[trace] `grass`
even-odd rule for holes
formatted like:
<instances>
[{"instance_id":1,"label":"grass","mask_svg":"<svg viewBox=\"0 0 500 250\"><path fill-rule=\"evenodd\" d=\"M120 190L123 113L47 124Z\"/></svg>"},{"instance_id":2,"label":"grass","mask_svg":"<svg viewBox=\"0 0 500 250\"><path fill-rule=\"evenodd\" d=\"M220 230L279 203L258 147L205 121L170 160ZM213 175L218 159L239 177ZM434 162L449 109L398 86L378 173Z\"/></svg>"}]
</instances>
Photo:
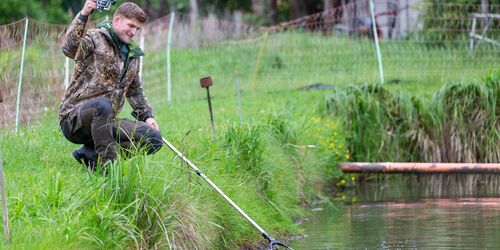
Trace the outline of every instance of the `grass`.
<instances>
[{"instance_id":1,"label":"grass","mask_svg":"<svg viewBox=\"0 0 500 250\"><path fill-rule=\"evenodd\" d=\"M332 84L340 88L354 85L379 83L380 79L374 43L369 40L353 40L346 37L334 35L330 36L303 32L297 30L270 34L267 39L259 38L245 42L216 44L194 49L184 48L172 50L172 90L174 102L181 102L201 98L198 79L206 75L213 75L215 87L211 90L214 95L235 98L235 81L239 81L244 92L270 92L294 89L316 83ZM409 91L414 94L429 97L444 84L474 80L480 78L490 70L498 68L498 51L494 47L482 46L473 51L468 50L468 43L447 46L428 46L417 41L406 40L383 41L381 46L385 80L390 89ZM155 94L153 99L166 101L166 67L156 67L167 60L164 51L156 51L146 56L144 64L146 89ZM257 59L260 46L264 46L262 57Z\"/></svg>"},{"instance_id":2,"label":"grass","mask_svg":"<svg viewBox=\"0 0 500 250\"><path fill-rule=\"evenodd\" d=\"M352 87L345 90L337 90L327 101L327 106L333 116L342 117L346 131L348 131L348 142L353 152L353 158L358 161L449 162L467 162L494 163L500 161L498 146L500 139L500 133L498 101L498 89L500 85L500 71L493 71L482 81L447 84L434 94L430 102L403 92L392 92L380 85L369 85Z\"/></svg>"},{"instance_id":3,"label":"grass","mask_svg":"<svg viewBox=\"0 0 500 250\"><path fill-rule=\"evenodd\" d=\"M196 249L231 248L261 239L259 233L205 183L166 149L153 156L145 156L139 151L129 160L119 159L107 177L86 172L69 154L76 146L66 141L59 131L54 113L40 126L33 128L24 128L17 134L4 131L1 135L0 147L4 156L12 237L11 249L36 247L44 249L49 248L167 248ZM198 100L181 106L156 108L156 114L164 135L196 164L230 197L260 225L273 235L298 232L298 228L293 222L294 218L306 215L300 204L308 204L315 198L314 186L322 185L320 175L328 168L315 153L299 145L315 144L315 138L305 128L309 119L317 113L318 106L304 107L302 103L313 103L324 95L320 92L289 91L285 94L264 94L257 101L252 94L243 98L247 114L264 114L247 120L241 125L233 121L237 120L236 107L232 107L229 98L214 99L214 109L218 134L211 137L206 101ZM194 110L196 115L185 116Z\"/></svg>"}]
</instances>

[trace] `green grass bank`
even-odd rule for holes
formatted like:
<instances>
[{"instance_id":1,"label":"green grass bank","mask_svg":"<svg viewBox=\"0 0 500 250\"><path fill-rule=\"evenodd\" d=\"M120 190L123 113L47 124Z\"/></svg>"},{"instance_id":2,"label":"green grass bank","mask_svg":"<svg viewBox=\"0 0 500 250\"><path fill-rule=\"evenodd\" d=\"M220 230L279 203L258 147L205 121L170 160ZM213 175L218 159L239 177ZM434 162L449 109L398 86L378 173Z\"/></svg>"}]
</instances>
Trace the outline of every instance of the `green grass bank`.
<instances>
[{"instance_id":1,"label":"green grass bank","mask_svg":"<svg viewBox=\"0 0 500 250\"><path fill-rule=\"evenodd\" d=\"M16 134L3 130L0 136L0 148L3 154L12 237L12 243L4 246L10 249L36 248L40 249L139 248L222 249L231 249L261 240L261 235L213 190L165 147L154 156L145 156L139 152L129 159L119 159L107 176L89 173L69 155L77 147L64 139L59 131L56 116L51 113L40 126L23 129ZM258 96L248 95L241 100L245 105L243 124L239 124L237 109L230 98L217 98L213 99L217 134L211 135L206 101L202 99L174 107L168 105L156 107L156 115L165 137L184 153L215 183L261 226L275 237L300 233L299 227L293 223L295 219L307 216L305 206L321 196L320 191L332 173L331 168L340 156L329 156L328 147L333 133L339 133L336 140L341 143L342 139L335 120L325 120L319 116L324 93L320 91L286 91L277 93L266 93Z\"/></svg>"}]
</instances>

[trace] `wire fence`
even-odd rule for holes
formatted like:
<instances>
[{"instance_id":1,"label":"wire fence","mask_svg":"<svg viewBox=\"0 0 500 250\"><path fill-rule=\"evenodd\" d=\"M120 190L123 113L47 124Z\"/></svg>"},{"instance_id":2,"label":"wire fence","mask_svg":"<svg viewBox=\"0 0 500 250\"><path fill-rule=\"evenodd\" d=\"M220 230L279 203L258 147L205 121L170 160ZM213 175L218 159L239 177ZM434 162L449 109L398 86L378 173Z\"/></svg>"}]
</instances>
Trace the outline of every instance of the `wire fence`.
<instances>
[{"instance_id":1,"label":"wire fence","mask_svg":"<svg viewBox=\"0 0 500 250\"><path fill-rule=\"evenodd\" d=\"M213 76L215 84L211 91L213 95L233 98L236 94L235 82L239 83L244 93L281 91L322 84L341 86L364 83L376 83L384 79L385 84L405 84L422 89L448 82L478 79L490 70L499 68L500 62L500 19L496 17L500 11L500 4L467 4L425 0L375 0L371 11L369 0L358 0L335 8L270 27L257 27L244 24L241 16L236 15L232 20L221 20L211 16L195 18L188 15L169 15L147 23L136 39L145 50L146 55L143 59L141 76L146 94L153 106L169 102L174 105L205 97L197 80L206 75ZM47 114L57 112L60 100L68 83L73 63L62 55L60 46L68 25L47 24L28 18L0 27L0 94L3 100L0 104L0 127L34 124ZM377 56L376 41L381 47ZM97 20L89 25L95 26Z\"/></svg>"}]
</instances>

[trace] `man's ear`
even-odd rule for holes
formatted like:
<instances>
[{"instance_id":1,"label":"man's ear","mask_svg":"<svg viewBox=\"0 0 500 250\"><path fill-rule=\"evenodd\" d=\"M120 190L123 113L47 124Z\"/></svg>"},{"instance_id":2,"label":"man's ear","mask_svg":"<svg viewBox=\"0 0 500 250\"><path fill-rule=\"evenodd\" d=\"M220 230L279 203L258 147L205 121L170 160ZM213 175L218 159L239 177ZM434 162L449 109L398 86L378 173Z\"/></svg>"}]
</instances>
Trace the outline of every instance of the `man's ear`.
<instances>
[{"instance_id":1,"label":"man's ear","mask_svg":"<svg viewBox=\"0 0 500 250\"><path fill-rule=\"evenodd\" d=\"M114 24L119 22L119 20L120 22L122 17L119 15L115 15L113 18L112 23Z\"/></svg>"}]
</instances>

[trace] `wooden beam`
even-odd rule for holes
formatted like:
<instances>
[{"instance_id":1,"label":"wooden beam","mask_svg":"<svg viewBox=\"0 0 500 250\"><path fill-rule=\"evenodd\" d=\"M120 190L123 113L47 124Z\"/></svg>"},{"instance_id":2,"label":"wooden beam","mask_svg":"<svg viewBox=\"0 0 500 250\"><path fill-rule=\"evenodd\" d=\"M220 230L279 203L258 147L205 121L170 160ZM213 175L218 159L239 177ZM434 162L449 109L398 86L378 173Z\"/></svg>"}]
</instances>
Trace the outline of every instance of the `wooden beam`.
<instances>
[{"instance_id":1,"label":"wooden beam","mask_svg":"<svg viewBox=\"0 0 500 250\"><path fill-rule=\"evenodd\" d=\"M500 163L414 163L392 162L346 162L342 163L338 163L338 167L344 172L349 173L487 173L500 174Z\"/></svg>"}]
</instances>

